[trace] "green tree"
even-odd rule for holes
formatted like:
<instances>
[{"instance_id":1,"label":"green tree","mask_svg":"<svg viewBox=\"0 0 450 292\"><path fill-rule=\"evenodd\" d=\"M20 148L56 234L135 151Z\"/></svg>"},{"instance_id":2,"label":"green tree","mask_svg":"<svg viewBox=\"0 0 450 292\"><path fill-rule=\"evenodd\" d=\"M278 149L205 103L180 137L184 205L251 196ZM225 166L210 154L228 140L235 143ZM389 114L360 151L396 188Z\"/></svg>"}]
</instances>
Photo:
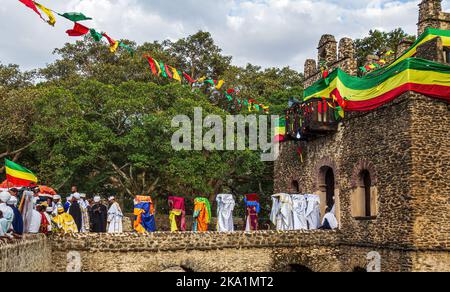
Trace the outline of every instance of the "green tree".
<instances>
[{"instance_id":1,"label":"green tree","mask_svg":"<svg viewBox=\"0 0 450 292\"><path fill-rule=\"evenodd\" d=\"M175 42L168 40L164 41L163 44L169 54L177 59L178 63L191 77L195 79L203 77L203 76L211 78L218 79L226 72L230 65L232 58L228 56L222 56L222 50L215 43L210 33L208 32L199 31L199 32L186 38L181 39Z\"/></svg>"},{"instance_id":2,"label":"green tree","mask_svg":"<svg viewBox=\"0 0 450 292\"><path fill-rule=\"evenodd\" d=\"M409 35L399 28L389 32L384 32L377 30L369 30L369 36L364 38L355 40L356 53L356 57L358 61L358 66L363 66L366 60L367 56L371 55L375 55L382 56L386 51L390 50L397 51L402 40L407 39L411 41L415 41L415 36Z\"/></svg>"}]
</instances>

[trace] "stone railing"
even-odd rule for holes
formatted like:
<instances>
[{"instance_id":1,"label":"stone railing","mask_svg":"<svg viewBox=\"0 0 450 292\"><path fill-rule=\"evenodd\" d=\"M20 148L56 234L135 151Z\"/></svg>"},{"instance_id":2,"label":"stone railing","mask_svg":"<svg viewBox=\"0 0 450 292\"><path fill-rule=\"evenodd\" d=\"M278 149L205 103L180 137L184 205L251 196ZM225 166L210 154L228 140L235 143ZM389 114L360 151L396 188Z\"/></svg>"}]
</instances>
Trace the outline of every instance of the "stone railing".
<instances>
[{"instance_id":1,"label":"stone railing","mask_svg":"<svg viewBox=\"0 0 450 292\"><path fill-rule=\"evenodd\" d=\"M202 233L188 232L175 233L165 232L158 232L150 234L141 235L134 233L112 234L87 234L65 235L56 235L51 238L52 247L54 251L88 251L93 252L97 251L108 252L132 252L153 251L214 250L232 248L274 248L297 247L320 246L336 246L339 244L337 232L329 231L316 231L312 232L304 231L290 231L286 232L274 231L260 231L251 233L243 232L224 233L214 232L206 232Z\"/></svg>"},{"instance_id":2,"label":"stone railing","mask_svg":"<svg viewBox=\"0 0 450 292\"><path fill-rule=\"evenodd\" d=\"M0 272L45 272L50 271L51 259L51 249L47 239L44 235L27 235L21 240L6 241L0 240Z\"/></svg>"}]
</instances>

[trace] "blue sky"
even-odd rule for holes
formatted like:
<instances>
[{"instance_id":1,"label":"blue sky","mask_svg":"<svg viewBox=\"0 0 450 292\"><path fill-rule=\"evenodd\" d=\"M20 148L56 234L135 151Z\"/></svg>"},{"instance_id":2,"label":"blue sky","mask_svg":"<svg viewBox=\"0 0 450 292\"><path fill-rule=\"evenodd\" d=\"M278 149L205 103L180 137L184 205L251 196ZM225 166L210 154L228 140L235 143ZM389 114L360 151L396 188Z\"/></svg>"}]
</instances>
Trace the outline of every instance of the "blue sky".
<instances>
[{"instance_id":1,"label":"blue sky","mask_svg":"<svg viewBox=\"0 0 450 292\"><path fill-rule=\"evenodd\" d=\"M317 44L321 35L327 33L334 34L337 38L346 37L356 38L365 36L369 30L375 28L387 31L401 26L407 32L415 35L418 16L418 0L238 0L70 0L40 0L39 2L59 12L80 11L93 18L87 25L109 33L113 37L119 39L124 38L133 40L139 43L169 38L175 40L193 33L201 29L210 31L216 41L223 49L225 54L232 55L236 65L251 63L265 67L274 66L278 67L289 66L301 72L306 58L315 58ZM58 18L54 29L40 20L41 19L17 0L5 0L0 9L0 25L3 29L0 41L0 62L4 64L15 63L26 69L41 67L55 59L52 53L53 49L61 46L66 42L74 41L63 32L70 27L70 23ZM450 0L443 0L443 6L446 11L450 11Z\"/></svg>"}]
</instances>

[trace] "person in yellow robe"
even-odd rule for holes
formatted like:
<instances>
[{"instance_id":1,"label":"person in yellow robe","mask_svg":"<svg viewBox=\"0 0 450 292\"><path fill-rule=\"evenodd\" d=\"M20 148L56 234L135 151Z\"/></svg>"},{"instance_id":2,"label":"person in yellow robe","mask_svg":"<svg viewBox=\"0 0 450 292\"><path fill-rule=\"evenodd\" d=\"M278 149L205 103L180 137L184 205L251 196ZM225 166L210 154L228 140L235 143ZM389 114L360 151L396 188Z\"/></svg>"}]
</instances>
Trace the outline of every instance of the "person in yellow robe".
<instances>
[{"instance_id":1,"label":"person in yellow robe","mask_svg":"<svg viewBox=\"0 0 450 292\"><path fill-rule=\"evenodd\" d=\"M55 232L58 233L78 233L78 229L73 217L69 214L64 212L64 208L60 207L59 209L58 207L58 216L56 216L53 220L54 225L56 228Z\"/></svg>"},{"instance_id":2,"label":"person in yellow robe","mask_svg":"<svg viewBox=\"0 0 450 292\"><path fill-rule=\"evenodd\" d=\"M209 200L205 198L197 198L195 199L194 210L194 226L193 230L196 232L203 232L208 231L208 224L210 223L211 217L211 209Z\"/></svg>"}]
</instances>

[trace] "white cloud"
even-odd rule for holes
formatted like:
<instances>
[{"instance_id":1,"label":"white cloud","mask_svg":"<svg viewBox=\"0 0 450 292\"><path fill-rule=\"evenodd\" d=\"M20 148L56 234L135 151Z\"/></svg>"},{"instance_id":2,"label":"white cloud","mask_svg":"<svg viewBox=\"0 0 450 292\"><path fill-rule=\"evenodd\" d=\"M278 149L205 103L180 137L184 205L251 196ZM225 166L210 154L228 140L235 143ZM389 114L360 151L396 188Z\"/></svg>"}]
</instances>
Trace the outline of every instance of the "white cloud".
<instances>
[{"instance_id":1,"label":"white cloud","mask_svg":"<svg viewBox=\"0 0 450 292\"><path fill-rule=\"evenodd\" d=\"M301 71L305 58L316 57L316 47L321 35L325 33L335 34L337 38L345 36L356 38L365 36L369 30L374 28L386 30L402 27L409 33L415 35L419 0L220 0L215 1L203 0L74 0L60 1L40 0L44 4L60 12L75 11L82 12L94 18L89 25L107 32L116 38L127 38L140 43L168 38L175 39L194 33L200 29L210 31L225 53L233 56L235 64L244 65L248 62L264 66L290 66ZM46 25L34 13L19 2L9 0L0 7L0 25L3 29L0 41L0 61L4 63L17 63L28 69L42 66L55 59L51 53L54 48L60 47L66 42L73 41L64 32L72 25L59 17L55 28ZM445 9L450 9L450 0L443 1Z\"/></svg>"}]
</instances>

